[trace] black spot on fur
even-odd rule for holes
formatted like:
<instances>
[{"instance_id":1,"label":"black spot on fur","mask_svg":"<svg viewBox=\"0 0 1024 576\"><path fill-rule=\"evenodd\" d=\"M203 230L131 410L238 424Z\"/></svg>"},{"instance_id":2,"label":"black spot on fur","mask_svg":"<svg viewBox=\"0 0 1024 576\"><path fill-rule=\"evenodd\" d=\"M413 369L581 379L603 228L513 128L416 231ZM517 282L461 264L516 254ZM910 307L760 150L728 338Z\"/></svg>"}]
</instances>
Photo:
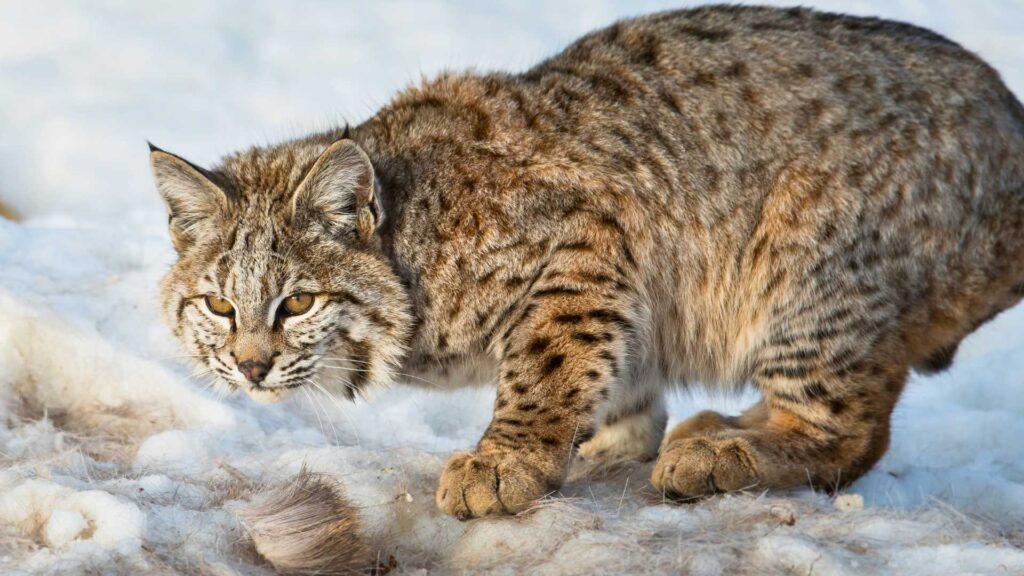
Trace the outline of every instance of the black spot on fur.
<instances>
[{"instance_id":1,"label":"black spot on fur","mask_svg":"<svg viewBox=\"0 0 1024 576\"><path fill-rule=\"evenodd\" d=\"M837 398L830 401L830 410L833 415L838 415L844 412L848 407L848 405L843 399Z\"/></svg>"},{"instance_id":2,"label":"black spot on fur","mask_svg":"<svg viewBox=\"0 0 1024 576\"><path fill-rule=\"evenodd\" d=\"M562 354L557 354L550 357L547 361L543 369L543 373L546 375L550 374L562 366L566 357Z\"/></svg>"},{"instance_id":3,"label":"black spot on fur","mask_svg":"<svg viewBox=\"0 0 1024 576\"><path fill-rule=\"evenodd\" d=\"M789 352L781 353L771 359L772 363L791 361L802 361L811 360L817 357L819 353L816 349L803 348L805 349L799 349Z\"/></svg>"},{"instance_id":4,"label":"black spot on fur","mask_svg":"<svg viewBox=\"0 0 1024 576\"><path fill-rule=\"evenodd\" d=\"M791 404L803 404L803 400L791 394L784 392L780 391L776 391L772 393L773 399L782 401Z\"/></svg>"},{"instance_id":5,"label":"black spot on fur","mask_svg":"<svg viewBox=\"0 0 1024 576\"><path fill-rule=\"evenodd\" d=\"M698 71L693 78L693 84L696 86L709 87L713 87L717 86L717 77L713 73L705 71Z\"/></svg>"},{"instance_id":6,"label":"black spot on fur","mask_svg":"<svg viewBox=\"0 0 1024 576\"><path fill-rule=\"evenodd\" d=\"M749 69L748 65L742 62L735 62L730 65L724 70L724 74L729 77L736 78L741 78L747 76L749 73Z\"/></svg>"},{"instance_id":7,"label":"black spot on fur","mask_svg":"<svg viewBox=\"0 0 1024 576\"><path fill-rule=\"evenodd\" d=\"M914 367L920 372L926 374L933 374L947 370L952 364L955 358L959 343L956 343L933 352L924 362Z\"/></svg>"},{"instance_id":8,"label":"black spot on fur","mask_svg":"<svg viewBox=\"0 0 1024 576\"><path fill-rule=\"evenodd\" d=\"M762 297L768 297L778 288L785 277L785 272L780 270L774 273L767 283L762 291Z\"/></svg>"},{"instance_id":9,"label":"black spot on fur","mask_svg":"<svg viewBox=\"0 0 1024 576\"><path fill-rule=\"evenodd\" d=\"M808 368L804 366L774 366L760 370L760 376L765 379L772 379L780 376L791 379L798 379L806 377L809 372Z\"/></svg>"},{"instance_id":10,"label":"black spot on fur","mask_svg":"<svg viewBox=\"0 0 1024 576\"><path fill-rule=\"evenodd\" d=\"M854 312L850 307L844 307L833 311L821 319L821 324L830 324L835 322L839 322L846 319Z\"/></svg>"},{"instance_id":11,"label":"black spot on fur","mask_svg":"<svg viewBox=\"0 0 1024 576\"><path fill-rule=\"evenodd\" d=\"M701 28L689 25L683 25L676 28L680 34L687 35L702 41L713 42L720 42L729 38L733 32L726 30Z\"/></svg>"},{"instance_id":12,"label":"black spot on fur","mask_svg":"<svg viewBox=\"0 0 1024 576\"><path fill-rule=\"evenodd\" d=\"M485 283L492 279L497 272L501 268L500 266L494 268L487 272L483 275L477 278L477 283Z\"/></svg>"},{"instance_id":13,"label":"black spot on fur","mask_svg":"<svg viewBox=\"0 0 1024 576\"><path fill-rule=\"evenodd\" d=\"M620 314L614 311L603 309L596 309L591 311L587 314L590 318L602 321L611 322L618 324L628 329L629 324L627 320Z\"/></svg>"},{"instance_id":14,"label":"black spot on fur","mask_svg":"<svg viewBox=\"0 0 1024 576\"><path fill-rule=\"evenodd\" d=\"M476 317L476 328L483 328L487 323L490 317L489 313L485 311L480 311L482 312L477 312Z\"/></svg>"},{"instance_id":15,"label":"black spot on fur","mask_svg":"<svg viewBox=\"0 0 1024 576\"><path fill-rule=\"evenodd\" d=\"M575 324L580 322L583 320L583 316L576 314L562 314L555 316L554 321L558 323L565 324Z\"/></svg>"},{"instance_id":16,"label":"black spot on fur","mask_svg":"<svg viewBox=\"0 0 1024 576\"><path fill-rule=\"evenodd\" d=\"M537 354L543 352L547 348L550 343L550 338L544 337L538 337L531 341L527 349L528 352L532 354Z\"/></svg>"},{"instance_id":17,"label":"black spot on fur","mask_svg":"<svg viewBox=\"0 0 1024 576\"><path fill-rule=\"evenodd\" d=\"M827 397L828 393L824 386L819 382L812 382L804 386L803 391L807 398L811 400L819 400Z\"/></svg>"},{"instance_id":18,"label":"black spot on fur","mask_svg":"<svg viewBox=\"0 0 1024 576\"><path fill-rule=\"evenodd\" d=\"M603 284L611 282L615 280L614 278L606 274L596 273L589 273L585 272L579 274L579 277L586 281L597 284Z\"/></svg>"},{"instance_id":19,"label":"black spot on fur","mask_svg":"<svg viewBox=\"0 0 1024 576\"><path fill-rule=\"evenodd\" d=\"M540 298L578 295L582 292L577 289L569 287L551 287L539 290L532 295L536 298Z\"/></svg>"}]
</instances>

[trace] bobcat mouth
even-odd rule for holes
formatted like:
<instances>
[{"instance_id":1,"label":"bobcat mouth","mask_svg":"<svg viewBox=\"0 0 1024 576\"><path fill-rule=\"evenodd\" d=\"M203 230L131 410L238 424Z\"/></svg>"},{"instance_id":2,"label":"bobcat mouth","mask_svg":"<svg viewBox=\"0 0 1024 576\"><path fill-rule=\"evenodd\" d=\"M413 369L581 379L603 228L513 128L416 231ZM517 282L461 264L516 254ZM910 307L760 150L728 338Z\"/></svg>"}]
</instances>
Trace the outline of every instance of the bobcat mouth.
<instances>
[{"instance_id":1,"label":"bobcat mouth","mask_svg":"<svg viewBox=\"0 0 1024 576\"><path fill-rule=\"evenodd\" d=\"M274 385L267 385L263 383L258 383L246 382L242 384L232 383L236 388L242 388L248 396L259 403L266 404L270 404L280 402L289 396L292 391L303 386L307 383L299 379L283 383Z\"/></svg>"},{"instance_id":2,"label":"bobcat mouth","mask_svg":"<svg viewBox=\"0 0 1024 576\"><path fill-rule=\"evenodd\" d=\"M282 386L270 388L259 386L250 386L245 389L246 394L252 399L258 403L263 404L272 404L280 402L286 398L294 387L291 388Z\"/></svg>"},{"instance_id":3,"label":"bobcat mouth","mask_svg":"<svg viewBox=\"0 0 1024 576\"><path fill-rule=\"evenodd\" d=\"M265 404L277 403L288 397L294 390L305 386L317 389L331 395L336 394L353 401L368 383L368 370L351 361L346 361L339 365L318 362L299 371L285 371L284 378L278 377L271 384L266 381L254 382L237 379L221 378L233 392L240 390L257 402Z\"/></svg>"},{"instance_id":4,"label":"bobcat mouth","mask_svg":"<svg viewBox=\"0 0 1024 576\"><path fill-rule=\"evenodd\" d=\"M222 373L217 379L218 385L224 388L230 393L241 391L257 402L265 404L278 402L287 397L292 390L305 384L299 381L281 384L276 383L270 384L265 381L261 382L255 382L232 378Z\"/></svg>"},{"instance_id":5,"label":"bobcat mouth","mask_svg":"<svg viewBox=\"0 0 1024 576\"><path fill-rule=\"evenodd\" d=\"M305 385L305 382L292 382L269 386L258 383L251 383L247 382L247 388L250 389L263 392L290 390L298 388Z\"/></svg>"}]
</instances>

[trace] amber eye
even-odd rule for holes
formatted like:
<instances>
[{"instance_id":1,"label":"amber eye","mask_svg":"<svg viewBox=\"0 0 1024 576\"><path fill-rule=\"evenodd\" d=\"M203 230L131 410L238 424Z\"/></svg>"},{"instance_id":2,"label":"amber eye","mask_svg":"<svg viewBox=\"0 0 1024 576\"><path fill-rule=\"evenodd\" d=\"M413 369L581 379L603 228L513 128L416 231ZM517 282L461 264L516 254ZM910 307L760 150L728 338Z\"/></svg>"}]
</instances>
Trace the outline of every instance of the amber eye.
<instances>
[{"instance_id":1,"label":"amber eye","mask_svg":"<svg viewBox=\"0 0 1024 576\"><path fill-rule=\"evenodd\" d=\"M303 314L311 308L314 301L313 295L306 293L298 293L290 296L285 299L281 306L281 311L284 315L291 316L295 316Z\"/></svg>"},{"instance_id":2,"label":"amber eye","mask_svg":"<svg viewBox=\"0 0 1024 576\"><path fill-rule=\"evenodd\" d=\"M205 303L208 309L213 313L221 316L230 317L234 315L234 308L230 301L224 298L212 294L205 296Z\"/></svg>"}]
</instances>

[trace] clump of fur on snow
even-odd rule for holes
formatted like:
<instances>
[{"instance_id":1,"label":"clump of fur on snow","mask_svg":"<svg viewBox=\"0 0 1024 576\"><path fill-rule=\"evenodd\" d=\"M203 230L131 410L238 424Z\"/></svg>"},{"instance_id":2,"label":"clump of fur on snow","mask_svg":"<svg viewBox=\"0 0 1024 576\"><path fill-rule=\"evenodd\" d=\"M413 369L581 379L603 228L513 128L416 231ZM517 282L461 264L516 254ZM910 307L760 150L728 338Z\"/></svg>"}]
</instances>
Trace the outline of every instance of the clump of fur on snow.
<instances>
[{"instance_id":1,"label":"clump of fur on snow","mask_svg":"<svg viewBox=\"0 0 1024 576\"><path fill-rule=\"evenodd\" d=\"M356 509L345 496L337 480L302 469L298 475L256 496L252 504L240 510L238 514L249 533L258 553L279 572L295 574L316 574L320 575L349 574L365 569L369 564L369 551L359 535L360 520Z\"/></svg>"}]
</instances>

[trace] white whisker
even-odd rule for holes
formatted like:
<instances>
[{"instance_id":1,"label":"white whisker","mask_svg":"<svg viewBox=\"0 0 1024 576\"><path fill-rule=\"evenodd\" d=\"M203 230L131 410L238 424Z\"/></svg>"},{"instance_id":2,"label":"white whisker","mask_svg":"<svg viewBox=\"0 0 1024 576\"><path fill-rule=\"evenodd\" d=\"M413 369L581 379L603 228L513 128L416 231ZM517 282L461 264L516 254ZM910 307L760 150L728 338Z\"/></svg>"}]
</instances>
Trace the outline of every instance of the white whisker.
<instances>
[{"instance_id":1,"label":"white whisker","mask_svg":"<svg viewBox=\"0 0 1024 576\"><path fill-rule=\"evenodd\" d=\"M339 445L341 444L339 436L327 409L321 403L320 406L329 425L332 429L332 433L334 437L334 444ZM317 398L315 394L317 384L308 378L301 378L301 380L315 387L314 390L310 392L308 388L302 388L307 391L307 394L311 401L316 402Z\"/></svg>"},{"instance_id":2,"label":"white whisker","mask_svg":"<svg viewBox=\"0 0 1024 576\"><path fill-rule=\"evenodd\" d=\"M312 380L308 380L314 387L324 395L347 420L354 435L358 446L362 447L362 441L354 424L344 407L340 405L336 396L331 394L318 382Z\"/></svg>"},{"instance_id":3,"label":"white whisker","mask_svg":"<svg viewBox=\"0 0 1024 576\"><path fill-rule=\"evenodd\" d=\"M371 372L369 370L343 367L324 363L323 360L341 361L351 363L359 363L369 365L370 363L347 358L322 356L320 359L322 366L333 368L341 368L353 371ZM437 383L415 375L399 372L393 372L396 376L400 376L417 380L434 387L438 387Z\"/></svg>"},{"instance_id":4,"label":"white whisker","mask_svg":"<svg viewBox=\"0 0 1024 576\"><path fill-rule=\"evenodd\" d=\"M320 417L319 412L313 402L308 389L303 386L302 390L313 409L316 418L321 431L322 436L326 438L326 433L324 428L323 423Z\"/></svg>"}]
</instances>

